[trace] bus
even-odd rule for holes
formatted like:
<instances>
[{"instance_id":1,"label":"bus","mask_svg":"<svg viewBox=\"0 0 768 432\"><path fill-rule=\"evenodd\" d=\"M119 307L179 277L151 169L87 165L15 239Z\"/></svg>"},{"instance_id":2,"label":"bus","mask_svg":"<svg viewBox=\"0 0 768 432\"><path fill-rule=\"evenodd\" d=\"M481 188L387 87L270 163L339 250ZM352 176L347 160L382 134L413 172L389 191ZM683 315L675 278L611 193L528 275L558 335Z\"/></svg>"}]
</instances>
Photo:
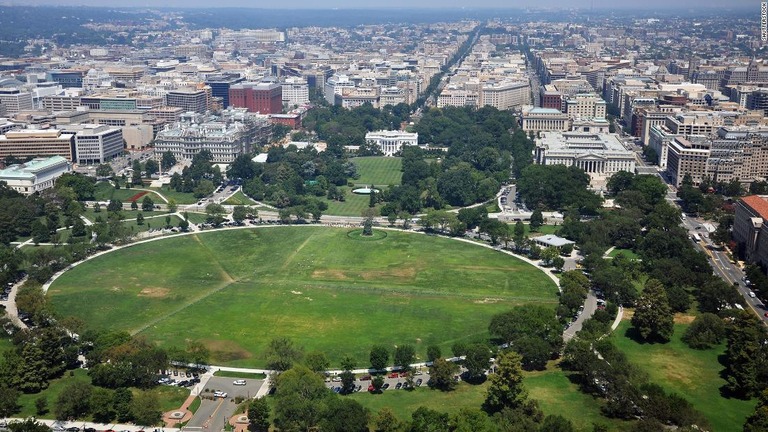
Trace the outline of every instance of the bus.
<instances>
[{"instance_id":1,"label":"bus","mask_svg":"<svg viewBox=\"0 0 768 432\"><path fill-rule=\"evenodd\" d=\"M692 234L691 235L691 239L695 242L697 243L701 241L701 238L699 234L698 233L694 233Z\"/></svg>"}]
</instances>

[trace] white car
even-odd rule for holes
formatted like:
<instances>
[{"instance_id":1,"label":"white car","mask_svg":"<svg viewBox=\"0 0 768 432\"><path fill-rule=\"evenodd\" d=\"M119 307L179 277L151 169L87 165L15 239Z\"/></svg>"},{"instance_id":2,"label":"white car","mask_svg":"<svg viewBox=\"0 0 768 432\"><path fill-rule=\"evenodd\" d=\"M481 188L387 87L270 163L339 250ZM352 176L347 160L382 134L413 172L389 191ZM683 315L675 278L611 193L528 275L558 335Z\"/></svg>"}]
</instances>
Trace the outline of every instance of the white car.
<instances>
[{"instance_id":1,"label":"white car","mask_svg":"<svg viewBox=\"0 0 768 432\"><path fill-rule=\"evenodd\" d=\"M246 385L246 380L242 379L238 379L238 380L233 381L233 385L238 386L242 386Z\"/></svg>"},{"instance_id":2,"label":"white car","mask_svg":"<svg viewBox=\"0 0 768 432\"><path fill-rule=\"evenodd\" d=\"M227 393L225 392L219 391L215 391L214 393L214 397L217 398L225 398L227 397Z\"/></svg>"}]
</instances>

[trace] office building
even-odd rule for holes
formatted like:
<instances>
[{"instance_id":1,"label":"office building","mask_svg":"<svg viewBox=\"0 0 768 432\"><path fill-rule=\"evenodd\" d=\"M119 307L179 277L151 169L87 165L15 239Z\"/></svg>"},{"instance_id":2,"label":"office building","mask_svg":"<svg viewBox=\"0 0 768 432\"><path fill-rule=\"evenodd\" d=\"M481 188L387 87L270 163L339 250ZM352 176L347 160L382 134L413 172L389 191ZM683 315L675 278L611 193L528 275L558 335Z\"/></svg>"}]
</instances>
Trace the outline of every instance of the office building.
<instances>
[{"instance_id":1,"label":"office building","mask_svg":"<svg viewBox=\"0 0 768 432\"><path fill-rule=\"evenodd\" d=\"M4 107L5 115L9 115L21 112L21 111L30 110L34 109L33 102L33 96L31 92L20 91L19 89L13 88L0 88L0 103Z\"/></svg>"},{"instance_id":2,"label":"office building","mask_svg":"<svg viewBox=\"0 0 768 432\"><path fill-rule=\"evenodd\" d=\"M267 83L242 83L230 86L229 97L231 106L237 108L245 108L250 112L257 112L263 114L277 114L282 112L282 88L279 84Z\"/></svg>"},{"instance_id":3,"label":"office building","mask_svg":"<svg viewBox=\"0 0 768 432\"><path fill-rule=\"evenodd\" d=\"M22 130L11 130L0 136L0 160L10 156L14 156L20 158L26 158L60 156L70 161L74 159L75 154L74 145L74 134L68 133L64 133L60 130L52 129L41 130L26 129Z\"/></svg>"},{"instance_id":4,"label":"office building","mask_svg":"<svg viewBox=\"0 0 768 432\"><path fill-rule=\"evenodd\" d=\"M569 116L558 109L550 108L534 108L523 112L522 119L522 129L527 132L556 131L566 131L570 130L570 125Z\"/></svg>"},{"instance_id":5,"label":"office building","mask_svg":"<svg viewBox=\"0 0 768 432\"><path fill-rule=\"evenodd\" d=\"M166 105L170 107L176 107L181 108L186 112L205 113L208 109L207 96L205 90L201 89L194 89L188 88L186 89L180 89L171 91L166 94Z\"/></svg>"},{"instance_id":6,"label":"office building","mask_svg":"<svg viewBox=\"0 0 768 432\"><path fill-rule=\"evenodd\" d=\"M706 137L698 136L691 136L683 137L679 136L672 139L668 145L666 170L676 188L680 186L685 176L690 175L694 185L700 184L706 171L707 162L710 152L710 142Z\"/></svg>"},{"instance_id":7,"label":"office building","mask_svg":"<svg viewBox=\"0 0 768 432\"><path fill-rule=\"evenodd\" d=\"M573 97L566 100L565 104L566 108L566 113L572 118L605 118L606 112L606 102L601 98L595 94L578 94Z\"/></svg>"},{"instance_id":8,"label":"office building","mask_svg":"<svg viewBox=\"0 0 768 432\"><path fill-rule=\"evenodd\" d=\"M765 196L752 195L740 199L736 204L732 233L733 239L736 243L736 255L751 263L758 264L764 269L768 267L768 224L768 201Z\"/></svg>"},{"instance_id":9,"label":"office building","mask_svg":"<svg viewBox=\"0 0 768 432\"><path fill-rule=\"evenodd\" d=\"M306 80L302 78L293 77L289 77L281 84L282 90L282 104L289 109L298 106L302 106L309 103L309 89Z\"/></svg>"},{"instance_id":10,"label":"office building","mask_svg":"<svg viewBox=\"0 0 768 432\"><path fill-rule=\"evenodd\" d=\"M487 84L482 86L480 93L480 106L491 106L500 110L519 109L524 105L531 105L531 90L529 82L511 81L505 81L497 84Z\"/></svg>"},{"instance_id":11,"label":"office building","mask_svg":"<svg viewBox=\"0 0 768 432\"><path fill-rule=\"evenodd\" d=\"M124 142L122 130L117 127L112 127L103 125L87 124L82 125L69 125L63 128L64 133L75 133L75 163L82 165L88 165L104 163L121 154L124 149Z\"/></svg>"},{"instance_id":12,"label":"office building","mask_svg":"<svg viewBox=\"0 0 768 432\"><path fill-rule=\"evenodd\" d=\"M200 124L189 123L185 122L167 126L156 134L154 145L154 153L158 156L167 151L173 153L177 160L191 160L195 155L204 150L209 151L213 158L212 163L232 163L236 157L250 151L250 142L247 138L248 134L245 124L238 122L229 123L219 122L208 122Z\"/></svg>"},{"instance_id":13,"label":"office building","mask_svg":"<svg viewBox=\"0 0 768 432\"><path fill-rule=\"evenodd\" d=\"M212 97L221 99L221 105L224 110L230 106L229 91L231 86L245 81L245 78L240 76L239 74L224 74L222 75L218 75L210 76L206 79L205 84L210 86Z\"/></svg>"},{"instance_id":14,"label":"office building","mask_svg":"<svg viewBox=\"0 0 768 432\"><path fill-rule=\"evenodd\" d=\"M17 165L12 165L4 169L0 170L0 182L4 182L12 189L24 195L30 195L53 187L57 178L63 174L71 171L71 167L68 161L64 157L58 156L43 158L36 158L26 163Z\"/></svg>"},{"instance_id":15,"label":"office building","mask_svg":"<svg viewBox=\"0 0 768 432\"><path fill-rule=\"evenodd\" d=\"M544 165L562 164L568 166L576 166L582 169L594 178L607 178L620 171L635 172L635 154L624 147L616 134L611 134L576 132L542 132L540 138L536 139L535 158L536 163Z\"/></svg>"},{"instance_id":16,"label":"office building","mask_svg":"<svg viewBox=\"0 0 768 432\"><path fill-rule=\"evenodd\" d=\"M53 70L48 72L50 81L56 82L64 88L79 88L83 87L83 79L85 72L76 70Z\"/></svg>"}]
</instances>

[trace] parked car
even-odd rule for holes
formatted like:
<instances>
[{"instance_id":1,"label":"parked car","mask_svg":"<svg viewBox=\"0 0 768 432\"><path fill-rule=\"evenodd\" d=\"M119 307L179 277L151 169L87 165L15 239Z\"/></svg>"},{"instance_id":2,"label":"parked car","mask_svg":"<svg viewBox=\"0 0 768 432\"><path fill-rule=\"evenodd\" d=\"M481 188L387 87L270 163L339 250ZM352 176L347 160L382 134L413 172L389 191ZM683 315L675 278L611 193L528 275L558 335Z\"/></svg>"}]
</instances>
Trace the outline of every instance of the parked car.
<instances>
[{"instance_id":1,"label":"parked car","mask_svg":"<svg viewBox=\"0 0 768 432\"><path fill-rule=\"evenodd\" d=\"M242 386L246 385L246 380L243 379L233 380L233 385L238 386Z\"/></svg>"},{"instance_id":2,"label":"parked car","mask_svg":"<svg viewBox=\"0 0 768 432\"><path fill-rule=\"evenodd\" d=\"M390 386L390 384L388 383L384 383L383 387L382 385L382 390L387 390Z\"/></svg>"},{"instance_id":3,"label":"parked car","mask_svg":"<svg viewBox=\"0 0 768 432\"><path fill-rule=\"evenodd\" d=\"M423 382L423 379L419 378L418 380L417 378L416 385L417 387L421 386Z\"/></svg>"},{"instance_id":4,"label":"parked car","mask_svg":"<svg viewBox=\"0 0 768 432\"><path fill-rule=\"evenodd\" d=\"M398 382L395 387L395 389L401 389L401 388L403 384L404 383Z\"/></svg>"},{"instance_id":5,"label":"parked car","mask_svg":"<svg viewBox=\"0 0 768 432\"><path fill-rule=\"evenodd\" d=\"M214 394L214 398L226 398L228 393L220 391L215 391Z\"/></svg>"}]
</instances>

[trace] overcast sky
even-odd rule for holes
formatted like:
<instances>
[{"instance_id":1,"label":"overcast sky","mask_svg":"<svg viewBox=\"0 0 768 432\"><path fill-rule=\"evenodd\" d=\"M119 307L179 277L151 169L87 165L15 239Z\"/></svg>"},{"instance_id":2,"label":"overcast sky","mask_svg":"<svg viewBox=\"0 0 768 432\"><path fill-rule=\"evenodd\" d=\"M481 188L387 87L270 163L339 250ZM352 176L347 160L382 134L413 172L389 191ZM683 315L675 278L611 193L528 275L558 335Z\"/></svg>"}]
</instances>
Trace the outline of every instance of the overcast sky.
<instances>
[{"instance_id":1,"label":"overcast sky","mask_svg":"<svg viewBox=\"0 0 768 432\"><path fill-rule=\"evenodd\" d=\"M366 8L507 8L532 7L587 8L591 6L598 8L667 9L671 8L680 9L691 8L689 9L724 7L735 9L754 9L759 17L760 2L755 0L623 0L451 0L389 0L383 1L349 0L294 0L288 1L262 0L141 0L0 0L0 5L68 5L79 5L113 7L202 7L206 8L217 7L244 7L278 9L320 9L343 8L353 9Z\"/></svg>"}]
</instances>

